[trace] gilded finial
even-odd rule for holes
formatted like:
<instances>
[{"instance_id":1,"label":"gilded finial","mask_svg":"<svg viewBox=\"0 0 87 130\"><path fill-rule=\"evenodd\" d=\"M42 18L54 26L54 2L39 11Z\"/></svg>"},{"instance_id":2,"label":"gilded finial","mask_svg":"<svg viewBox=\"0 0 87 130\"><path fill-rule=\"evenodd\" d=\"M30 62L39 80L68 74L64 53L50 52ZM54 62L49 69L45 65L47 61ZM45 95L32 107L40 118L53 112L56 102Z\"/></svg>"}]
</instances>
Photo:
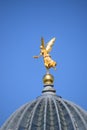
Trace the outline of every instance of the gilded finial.
<instances>
[{"instance_id":1,"label":"gilded finial","mask_svg":"<svg viewBox=\"0 0 87 130\"><path fill-rule=\"evenodd\" d=\"M54 79L53 75L49 74L45 74L47 75L44 75L43 79L43 83L46 85L52 85L54 81Z\"/></svg>"},{"instance_id":2,"label":"gilded finial","mask_svg":"<svg viewBox=\"0 0 87 130\"><path fill-rule=\"evenodd\" d=\"M52 68L56 68L57 63L51 58L50 54L49 54L52 49L53 44L54 46L55 38L52 38L46 45L45 47L44 39L42 37L41 40L40 52L39 56L34 56L34 58L40 58L38 57L42 56L44 61L44 65L46 68L47 69L47 73L49 73L49 69Z\"/></svg>"}]
</instances>

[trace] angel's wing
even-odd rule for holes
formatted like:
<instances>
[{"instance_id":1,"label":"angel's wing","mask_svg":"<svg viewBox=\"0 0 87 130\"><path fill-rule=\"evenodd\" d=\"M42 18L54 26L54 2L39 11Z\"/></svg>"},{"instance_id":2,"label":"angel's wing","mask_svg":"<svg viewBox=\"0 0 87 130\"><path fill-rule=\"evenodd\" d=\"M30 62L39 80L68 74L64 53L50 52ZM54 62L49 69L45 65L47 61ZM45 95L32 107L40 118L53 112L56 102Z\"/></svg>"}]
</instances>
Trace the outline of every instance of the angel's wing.
<instances>
[{"instance_id":1,"label":"angel's wing","mask_svg":"<svg viewBox=\"0 0 87 130\"><path fill-rule=\"evenodd\" d=\"M52 38L47 44L46 49L48 53L52 50L52 47L56 39L57 38Z\"/></svg>"},{"instance_id":2,"label":"angel's wing","mask_svg":"<svg viewBox=\"0 0 87 130\"><path fill-rule=\"evenodd\" d=\"M41 45L44 49L45 47L44 42L44 38L41 38Z\"/></svg>"}]
</instances>

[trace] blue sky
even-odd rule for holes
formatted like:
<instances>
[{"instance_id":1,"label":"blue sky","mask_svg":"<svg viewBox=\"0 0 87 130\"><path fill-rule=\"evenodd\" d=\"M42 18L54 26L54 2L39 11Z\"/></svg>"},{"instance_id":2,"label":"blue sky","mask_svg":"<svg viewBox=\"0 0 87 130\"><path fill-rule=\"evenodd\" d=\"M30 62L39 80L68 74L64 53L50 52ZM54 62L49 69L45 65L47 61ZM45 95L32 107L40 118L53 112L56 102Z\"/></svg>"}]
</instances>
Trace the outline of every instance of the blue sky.
<instances>
[{"instance_id":1,"label":"blue sky","mask_svg":"<svg viewBox=\"0 0 87 130\"><path fill-rule=\"evenodd\" d=\"M34 55L38 55L40 50L39 51L40 41L41 37L44 37L46 43L53 37L56 37L56 41L54 45L51 53L52 57L57 63L57 69L56 71L52 69L49 71L54 75L55 79L54 86L56 90L58 95L62 96L63 98L71 101L77 104L83 108L83 109L87 110L87 0L39 0L35 1L31 0L0 0L0 125L2 125L11 114L18 108L22 105L32 100L41 95L41 92L43 88L42 78L46 71L44 67L42 58L36 60L32 58Z\"/></svg>"}]
</instances>

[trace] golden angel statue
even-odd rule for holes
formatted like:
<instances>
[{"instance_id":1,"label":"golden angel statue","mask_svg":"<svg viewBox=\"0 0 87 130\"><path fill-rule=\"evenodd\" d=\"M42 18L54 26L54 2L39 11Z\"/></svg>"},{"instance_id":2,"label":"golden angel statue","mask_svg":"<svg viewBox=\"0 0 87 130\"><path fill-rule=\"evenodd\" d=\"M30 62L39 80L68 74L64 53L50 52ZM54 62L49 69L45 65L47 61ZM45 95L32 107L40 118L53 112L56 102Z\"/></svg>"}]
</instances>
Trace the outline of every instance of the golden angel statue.
<instances>
[{"instance_id":1,"label":"golden angel statue","mask_svg":"<svg viewBox=\"0 0 87 130\"><path fill-rule=\"evenodd\" d=\"M54 60L52 60L51 56L49 55L51 54L49 54L52 49L52 47L55 41L55 38L53 38L48 42L46 46L45 45L44 40L45 39L41 38L41 42L40 51L40 55L38 56L34 56L34 58L40 58L38 57L43 56L44 62L44 64L47 70L48 70L52 67L55 68L57 64Z\"/></svg>"}]
</instances>

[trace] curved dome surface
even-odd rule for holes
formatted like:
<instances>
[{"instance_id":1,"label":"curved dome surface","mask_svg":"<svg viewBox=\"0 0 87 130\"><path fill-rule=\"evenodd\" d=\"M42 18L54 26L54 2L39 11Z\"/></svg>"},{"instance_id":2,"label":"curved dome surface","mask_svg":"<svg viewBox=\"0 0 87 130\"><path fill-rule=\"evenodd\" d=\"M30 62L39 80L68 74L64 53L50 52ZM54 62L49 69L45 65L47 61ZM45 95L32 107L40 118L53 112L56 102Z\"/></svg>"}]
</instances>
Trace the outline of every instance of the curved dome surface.
<instances>
[{"instance_id":1,"label":"curved dome surface","mask_svg":"<svg viewBox=\"0 0 87 130\"><path fill-rule=\"evenodd\" d=\"M35 100L31 102L24 105L20 108L14 113L11 116L2 127L1 130L87 130L87 115L86 111L85 111L81 108L75 104L66 100L65 100L59 96L58 96L53 93L52 93L48 92L50 93L45 93L41 96L39 97Z\"/></svg>"}]
</instances>

